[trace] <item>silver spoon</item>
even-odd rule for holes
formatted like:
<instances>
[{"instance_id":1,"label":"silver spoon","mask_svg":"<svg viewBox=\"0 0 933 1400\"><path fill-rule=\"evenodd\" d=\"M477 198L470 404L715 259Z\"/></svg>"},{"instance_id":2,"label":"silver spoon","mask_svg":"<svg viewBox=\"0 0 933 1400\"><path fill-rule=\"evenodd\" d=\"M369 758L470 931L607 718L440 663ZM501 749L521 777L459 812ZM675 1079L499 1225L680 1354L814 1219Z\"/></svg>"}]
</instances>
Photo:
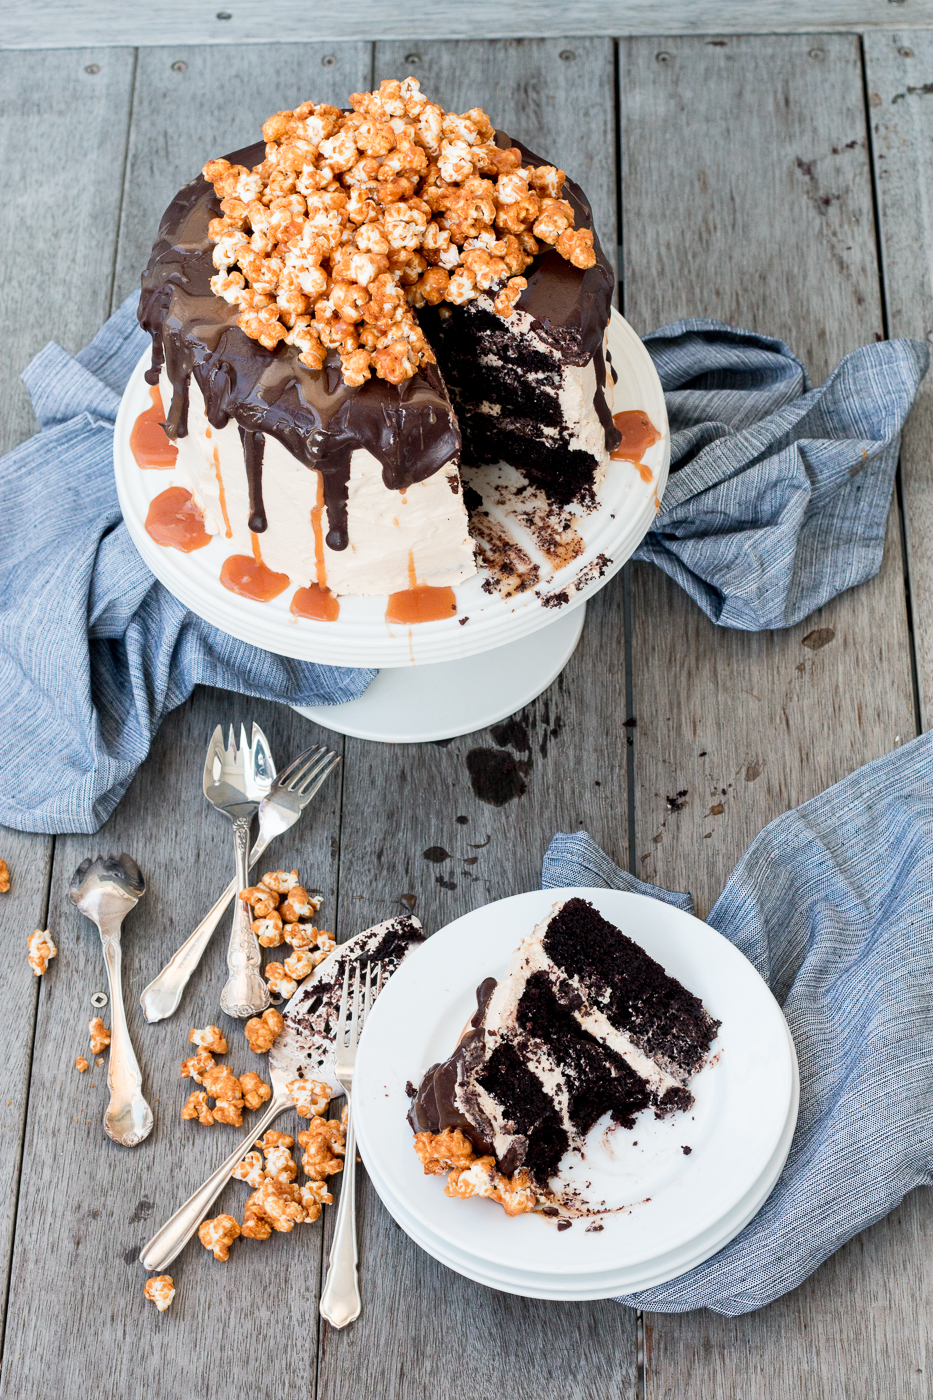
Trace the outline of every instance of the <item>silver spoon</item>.
<instances>
[{"instance_id":1,"label":"silver spoon","mask_svg":"<svg viewBox=\"0 0 933 1400\"><path fill-rule=\"evenodd\" d=\"M120 940L123 919L145 893L145 880L136 862L125 853L117 857L87 859L79 866L70 883L69 896L80 912L96 925L100 933L109 984L111 1008L111 1039L108 1068L109 1104L103 1119L105 1131L115 1142L128 1147L137 1145L149 1135L153 1126L152 1110L143 1095L141 1073L129 1036L122 993Z\"/></svg>"}]
</instances>

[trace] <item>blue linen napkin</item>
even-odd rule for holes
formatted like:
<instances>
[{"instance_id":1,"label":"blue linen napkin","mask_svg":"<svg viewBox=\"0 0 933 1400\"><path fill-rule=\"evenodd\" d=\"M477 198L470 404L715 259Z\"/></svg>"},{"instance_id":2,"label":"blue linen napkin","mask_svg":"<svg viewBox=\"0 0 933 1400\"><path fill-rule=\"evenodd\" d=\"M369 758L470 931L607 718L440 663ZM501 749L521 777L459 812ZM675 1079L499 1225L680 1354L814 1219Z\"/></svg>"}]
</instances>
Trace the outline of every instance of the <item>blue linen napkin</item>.
<instances>
[{"instance_id":1,"label":"blue linen napkin","mask_svg":"<svg viewBox=\"0 0 933 1400\"><path fill-rule=\"evenodd\" d=\"M73 358L53 342L40 351L23 375L42 431L0 460L3 527L0 550L0 823L28 831L91 832L100 826L116 806L147 753L159 722L201 683L291 704L314 705L351 701L363 692L376 672L331 667L281 658L232 638L187 611L150 573L129 537L116 497L112 455L113 428L123 388L150 339L136 322L137 294L131 295L81 354Z\"/></svg>"},{"instance_id":2,"label":"blue linen napkin","mask_svg":"<svg viewBox=\"0 0 933 1400\"><path fill-rule=\"evenodd\" d=\"M813 390L802 364L783 342L707 319L681 320L644 338L664 388L672 437L672 470L657 521L635 555L664 569L718 625L748 630L785 627L795 623L839 593L874 576L880 566L901 430L929 362L929 346L909 339L873 343L849 354L818 389Z\"/></svg>"},{"instance_id":3,"label":"blue linen napkin","mask_svg":"<svg viewBox=\"0 0 933 1400\"><path fill-rule=\"evenodd\" d=\"M801 1087L799 1118L789 1158L776 1187L761 1211L729 1245L702 1264L672 1281L616 1300L649 1312L680 1312L705 1307L730 1317L762 1307L798 1285L849 1238L890 1212L913 1187L933 1182L933 735L929 733L856 772L809 802L773 820L748 847L706 921L747 955L783 1007L797 1050ZM646 884L617 867L586 833L555 835L543 862L542 887L591 886L638 892L692 912L691 898Z\"/></svg>"},{"instance_id":4,"label":"blue linen napkin","mask_svg":"<svg viewBox=\"0 0 933 1400\"><path fill-rule=\"evenodd\" d=\"M148 340L136 323L133 293L80 355L71 357L52 341L23 372L42 432L0 460L5 527L0 548L0 823L30 831L94 831L107 819L127 788L165 714L183 701L198 682L294 704L342 703L360 695L376 673L285 660L235 640L192 615L152 577L120 519L112 472L112 432L121 393ZM638 552L667 571L721 625L757 628L788 625L838 592L871 576L879 566L900 430L928 362L927 346L906 340L873 344L847 357L822 388L811 392L804 369L783 343L709 321L688 321L664 328L645 338L667 393L675 467L656 526Z\"/></svg>"}]
</instances>

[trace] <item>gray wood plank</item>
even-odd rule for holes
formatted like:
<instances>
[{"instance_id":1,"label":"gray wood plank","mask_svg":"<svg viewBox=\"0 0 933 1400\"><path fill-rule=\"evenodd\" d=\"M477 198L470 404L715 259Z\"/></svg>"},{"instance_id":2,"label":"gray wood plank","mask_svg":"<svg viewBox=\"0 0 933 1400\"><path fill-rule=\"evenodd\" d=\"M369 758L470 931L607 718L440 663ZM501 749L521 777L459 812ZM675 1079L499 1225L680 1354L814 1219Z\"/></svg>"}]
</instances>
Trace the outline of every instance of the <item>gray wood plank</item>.
<instances>
[{"instance_id":1,"label":"gray wood plank","mask_svg":"<svg viewBox=\"0 0 933 1400\"><path fill-rule=\"evenodd\" d=\"M875 35L865 41L866 82L869 98L889 333L928 339L933 331L933 216L928 195L933 185L933 122L927 89L933 78L933 35L898 32ZM927 377L906 429L902 445L901 477L922 728L928 729L933 721L933 629L930 622L930 606L933 595L933 552L929 540L933 521L933 383Z\"/></svg>"},{"instance_id":2,"label":"gray wood plank","mask_svg":"<svg viewBox=\"0 0 933 1400\"><path fill-rule=\"evenodd\" d=\"M622 46L620 80L626 311L640 331L683 314L706 314L784 336L819 379L843 353L872 338L883 326L858 41L825 35L816 38L732 38L722 46L686 39L631 40ZM666 886L692 889L704 914L747 843L768 820L915 733L903 574L895 509L882 570L872 582L843 596L798 627L758 636L714 628L661 573L639 565L634 574L633 671L639 873ZM921 1198L839 1254L792 1296L758 1313L729 1321L705 1312L678 1318L646 1316L646 1396L653 1400L695 1395L829 1398L919 1394L913 1368L923 1349L923 1295L929 1284L917 1261L929 1230ZM801 643L816 628L832 629L833 641L814 652ZM686 808L675 814L667 810L666 795L688 789Z\"/></svg>"},{"instance_id":3,"label":"gray wood plank","mask_svg":"<svg viewBox=\"0 0 933 1400\"><path fill-rule=\"evenodd\" d=\"M509 724L439 745L389 747L348 740L341 844L340 937L345 937L404 906L413 907L429 934L471 908L540 885L541 858L554 832L586 827L623 863L627 848L623 602L621 578L592 602L579 648L557 683ZM382 1208L364 1175L359 1188L362 1215L364 1314L350 1329L321 1333L320 1400L404 1400L428 1390L439 1400L468 1388L484 1395L517 1393L530 1400L561 1394L579 1400L634 1393L636 1349L635 1316L608 1303L569 1306L519 1299L475 1285L438 1265L412 1245ZM579 176L615 245L612 163L600 169L600 151L611 150L612 89L609 44L574 40L575 60L560 59L570 41L503 43L377 45L376 79L405 71L406 53L420 56L416 70L425 91L458 110L480 103L496 122ZM510 766L516 796L496 806L491 784L473 786L469 766L477 750L490 756L480 762ZM584 89L590 107L585 119L581 104Z\"/></svg>"},{"instance_id":4,"label":"gray wood plank","mask_svg":"<svg viewBox=\"0 0 933 1400\"><path fill-rule=\"evenodd\" d=\"M149 1027L138 1005L138 994L222 890L233 866L230 825L207 808L200 788L204 754L214 724L255 720L263 726L280 767L310 742L337 743L286 707L202 688L161 727L151 755L115 814L97 836L57 838L49 915L60 953L41 986L2 1380L3 1397L45 1394L72 1400L91 1394L141 1396L155 1384L165 1400L230 1395L234 1375L237 1393L281 1393L299 1365L312 1387L322 1228L320 1222L263 1243L238 1240L225 1267L194 1241L170 1269L179 1294L164 1317L145 1300L138 1249L214 1167L240 1135L236 1128L180 1120L180 1109L193 1085L178 1076L190 1026L223 1025L230 1048L223 1060L239 1072L265 1069L244 1043L241 1024L220 1014L228 924L221 925L174 1018ZM97 1069L88 1051L90 996L107 984L96 930L67 902L68 879L83 857L126 849L138 859L147 878L148 891L124 930L124 983L129 1024L156 1119L152 1135L135 1149L121 1149L104 1137L101 1119L107 1100L106 1065ZM293 867L325 893L321 922L335 913L340 784L331 780L296 826L273 846L264 868ZM233 1181L216 1206L241 1215L247 1187ZM74 1069L75 1056L84 1053L93 1065L83 1076ZM285 1114L278 1126L295 1134L300 1120Z\"/></svg>"},{"instance_id":5,"label":"gray wood plank","mask_svg":"<svg viewBox=\"0 0 933 1400\"><path fill-rule=\"evenodd\" d=\"M577 0L571 11L558 0L515 0L509 7L483 0L464 6L449 0L439 0L428 9L398 7L385 0L347 0L339 6L312 7L300 0L279 0L272 23L264 0L239 0L232 10L217 11L214 3L168 0L157 9L145 11L109 0L7 0L0 29L0 47L58 47L86 43L120 43L142 45L217 44L274 42L287 32L297 40L412 37L440 39L530 36L559 37L570 28L575 35L620 35L800 32L886 28L895 22L904 27L933 25L931 0L753 0L615 0Z\"/></svg>"},{"instance_id":6,"label":"gray wood plank","mask_svg":"<svg viewBox=\"0 0 933 1400\"><path fill-rule=\"evenodd\" d=\"M235 1355L237 1379L259 1393L266 1382L281 1388L291 1368L295 1345L272 1358L267 1333L244 1336L241 1298L255 1295L255 1242L245 1241L224 1272L196 1242L172 1268L180 1293L164 1319L144 1299L137 1250L215 1165L236 1129L180 1121L180 1108L192 1086L177 1076L190 1026L219 1020L217 1001L225 976L225 929L219 932L175 1019L149 1028L138 1013L138 994L230 877L230 831L205 808L200 789L204 750L214 723L253 716L264 726L280 764L317 738L340 750L341 743L285 708L204 690L169 718L129 795L99 836L58 839L50 916L61 952L41 990L2 1393L19 1397L43 1389L69 1399L93 1387L104 1393L137 1395L150 1386L154 1363L166 1398L225 1393ZM246 141L271 111L315 91L328 101L369 82L371 46L356 43L339 50L340 65L323 66L319 46L264 47L250 58L236 49L142 53L137 75L114 305L133 285L146 258L165 203L208 157ZM105 1068L78 1076L73 1058L86 1050L89 996L106 984L96 935L65 900L68 877L84 855L124 848L137 856L150 882L146 899L128 923L125 968L131 1026L158 1121L152 1137L133 1151L120 1150L106 1139L99 1121L106 1103ZM269 853L278 862L294 864L327 894L322 917L336 918L336 864L340 782L331 780L300 824ZM261 1267L288 1288L291 1336L303 1335L320 1276L320 1226L271 1240ZM98 277L95 324L108 313L124 153L115 163L116 197L100 213L111 221L96 233L109 252L104 278L89 257L89 277ZM237 1029L228 1059L241 1073L256 1063ZM171 1324L185 1341L166 1358L155 1328ZM69 1229L62 1229L62 1215L39 1207L38 1200L68 1201ZM41 55L52 84L67 55ZM241 1207L245 1188L234 1182L224 1200ZM38 1296L57 1298L53 1309L36 1308ZM49 1152L50 1112L54 1114L56 1146ZM123 132L125 144L130 92L127 85ZM83 139L93 141L99 133L91 122ZM121 1341L129 1331L139 1342L130 1348ZM67 1349L56 1344L63 1330L70 1337ZM75 335L79 345L97 325ZM313 1371L314 1345L304 1352ZM37 1234L38 1212L47 1218Z\"/></svg>"},{"instance_id":7,"label":"gray wood plank","mask_svg":"<svg viewBox=\"0 0 933 1400\"><path fill-rule=\"evenodd\" d=\"M134 61L131 50L108 48L57 53L0 55L0 160L6 181L0 213L0 324L5 352L0 362L0 393L5 409L0 430L0 452L6 452L35 431L36 423L19 375L33 354L51 337L75 351L88 340L106 314L109 301ZM0 1068L5 1089L0 1140L0 1276L6 1299L39 986L26 961L25 940L36 926L45 927L53 838L0 829L0 854L11 870L11 891L0 896L0 936L9 953L0 970L0 993L8 1018Z\"/></svg>"}]
</instances>

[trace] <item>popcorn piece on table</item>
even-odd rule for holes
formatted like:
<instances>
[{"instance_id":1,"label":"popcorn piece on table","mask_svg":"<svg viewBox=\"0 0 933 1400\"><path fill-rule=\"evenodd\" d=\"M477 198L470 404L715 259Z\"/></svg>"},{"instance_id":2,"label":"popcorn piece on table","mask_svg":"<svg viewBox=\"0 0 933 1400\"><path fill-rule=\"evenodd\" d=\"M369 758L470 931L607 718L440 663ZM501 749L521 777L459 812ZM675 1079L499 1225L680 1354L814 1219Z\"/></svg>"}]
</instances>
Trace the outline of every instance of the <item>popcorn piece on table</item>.
<instances>
[{"instance_id":1,"label":"popcorn piece on table","mask_svg":"<svg viewBox=\"0 0 933 1400\"><path fill-rule=\"evenodd\" d=\"M325 1189L325 1184L323 1180L312 1180L298 1188L302 1206L305 1212L305 1223L312 1223L320 1217L322 1204L333 1204L333 1195Z\"/></svg>"},{"instance_id":2,"label":"popcorn piece on table","mask_svg":"<svg viewBox=\"0 0 933 1400\"><path fill-rule=\"evenodd\" d=\"M306 922L294 922L283 925L283 940L292 946L295 951L315 948L318 943L318 931L313 924Z\"/></svg>"},{"instance_id":3,"label":"popcorn piece on table","mask_svg":"<svg viewBox=\"0 0 933 1400\"><path fill-rule=\"evenodd\" d=\"M238 1078L228 1064L216 1065L205 1072L201 1081L207 1093L213 1098L242 1105L243 1095Z\"/></svg>"},{"instance_id":4,"label":"popcorn piece on table","mask_svg":"<svg viewBox=\"0 0 933 1400\"><path fill-rule=\"evenodd\" d=\"M257 1151L250 1151L232 1171L231 1176L246 1182L255 1189L266 1179L263 1164L262 1155Z\"/></svg>"},{"instance_id":5,"label":"popcorn piece on table","mask_svg":"<svg viewBox=\"0 0 933 1400\"><path fill-rule=\"evenodd\" d=\"M265 1153L265 1176L267 1180L276 1180L282 1182L293 1182L298 1174L298 1165L295 1161L288 1147L284 1145L277 1145L269 1148Z\"/></svg>"},{"instance_id":6,"label":"popcorn piece on table","mask_svg":"<svg viewBox=\"0 0 933 1400\"><path fill-rule=\"evenodd\" d=\"M202 1029L192 1028L189 1032L189 1042L214 1054L226 1054L228 1048L226 1040L219 1027L212 1024Z\"/></svg>"},{"instance_id":7,"label":"popcorn piece on table","mask_svg":"<svg viewBox=\"0 0 933 1400\"><path fill-rule=\"evenodd\" d=\"M89 1062L84 1057L80 1055L76 1057L75 1065L77 1070L81 1073L84 1073L89 1067Z\"/></svg>"},{"instance_id":8,"label":"popcorn piece on table","mask_svg":"<svg viewBox=\"0 0 933 1400\"><path fill-rule=\"evenodd\" d=\"M307 1177L312 1180L324 1180L327 1176L343 1171L345 1150L345 1130L339 1121L314 1118L308 1128L298 1134L298 1141L303 1149L302 1167Z\"/></svg>"},{"instance_id":9,"label":"popcorn piece on table","mask_svg":"<svg viewBox=\"0 0 933 1400\"><path fill-rule=\"evenodd\" d=\"M10 874L6 861L0 858L0 893L5 893L9 891L10 887Z\"/></svg>"},{"instance_id":10,"label":"popcorn piece on table","mask_svg":"<svg viewBox=\"0 0 933 1400\"><path fill-rule=\"evenodd\" d=\"M524 1170L518 1170L510 1180L496 1169L495 1160L492 1156L484 1156L451 1171L444 1189L447 1196L465 1199L474 1196L487 1197L502 1205L508 1216L514 1216L535 1210L541 1203L529 1173Z\"/></svg>"},{"instance_id":11,"label":"popcorn piece on table","mask_svg":"<svg viewBox=\"0 0 933 1400\"><path fill-rule=\"evenodd\" d=\"M90 1038L91 1053L96 1056L101 1054L111 1044L111 1033L104 1025L100 1017L93 1017L88 1023Z\"/></svg>"},{"instance_id":12,"label":"popcorn piece on table","mask_svg":"<svg viewBox=\"0 0 933 1400\"><path fill-rule=\"evenodd\" d=\"M295 1224L304 1222L304 1210L301 1204L299 1188L292 1183L267 1179L247 1200L244 1210L244 1233L253 1238L268 1238L268 1234L261 1233L262 1221L278 1232L285 1233L291 1232ZM250 1234L246 1227L254 1228L257 1223L260 1227L260 1233Z\"/></svg>"},{"instance_id":13,"label":"popcorn piece on table","mask_svg":"<svg viewBox=\"0 0 933 1400\"><path fill-rule=\"evenodd\" d=\"M271 1097L271 1087L262 1080L259 1075L252 1071L250 1071L238 1077L240 1087L246 1107L252 1110L257 1109Z\"/></svg>"},{"instance_id":14,"label":"popcorn piece on table","mask_svg":"<svg viewBox=\"0 0 933 1400\"><path fill-rule=\"evenodd\" d=\"M261 885L278 894L288 894L293 888L299 884L299 877L297 869L287 872L279 870L275 872L267 872L261 879Z\"/></svg>"},{"instance_id":15,"label":"popcorn piece on table","mask_svg":"<svg viewBox=\"0 0 933 1400\"><path fill-rule=\"evenodd\" d=\"M46 972L50 960L57 955L57 949L52 939L48 928L44 931L37 929L29 937L27 941L29 964L36 976L41 976Z\"/></svg>"},{"instance_id":16,"label":"popcorn piece on table","mask_svg":"<svg viewBox=\"0 0 933 1400\"><path fill-rule=\"evenodd\" d=\"M316 963L314 954L307 950L302 949L293 952L290 956L285 959L283 966L286 975L297 982L304 980L314 970Z\"/></svg>"},{"instance_id":17,"label":"popcorn piece on table","mask_svg":"<svg viewBox=\"0 0 933 1400\"><path fill-rule=\"evenodd\" d=\"M228 1259L230 1246L241 1233L240 1224L229 1214L221 1214L216 1218L202 1222L198 1230L199 1239L205 1248L213 1252L215 1259L225 1263Z\"/></svg>"},{"instance_id":18,"label":"popcorn piece on table","mask_svg":"<svg viewBox=\"0 0 933 1400\"><path fill-rule=\"evenodd\" d=\"M287 899L280 907L280 914L284 923L293 923L303 919L311 919L321 906L321 899L308 893L303 887L296 885L289 891Z\"/></svg>"},{"instance_id":19,"label":"popcorn piece on table","mask_svg":"<svg viewBox=\"0 0 933 1400\"><path fill-rule=\"evenodd\" d=\"M180 1077L189 1077L201 1085L204 1081L204 1075L210 1071L215 1065L214 1057L207 1050L200 1048L195 1056L191 1056L182 1062L180 1073Z\"/></svg>"},{"instance_id":20,"label":"popcorn piece on table","mask_svg":"<svg viewBox=\"0 0 933 1400\"><path fill-rule=\"evenodd\" d=\"M259 1017L250 1018L245 1024L244 1034L251 1050L258 1054L267 1053L284 1027L284 1018L278 1010L270 1007Z\"/></svg>"},{"instance_id":21,"label":"popcorn piece on table","mask_svg":"<svg viewBox=\"0 0 933 1400\"><path fill-rule=\"evenodd\" d=\"M278 908L280 901L279 895L263 885L251 887L240 892L239 898L251 907L254 918L265 918Z\"/></svg>"},{"instance_id":22,"label":"popcorn piece on table","mask_svg":"<svg viewBox=\"0 0 933 1400\"><path fill-rule=\"evenodd\" d=\"M215 1103L212 1111L215 1121L238 1127L242 1126L243 1120L242 1114L244 1105L230 1101L220 1100Z\"/></svg>"},{"instance_id":23,"label":"popcorn piece on table","mask_svg":"<svg viewBox=\"0 0 933 1400\"><path fill-rule=\"evenodd\" d=\"M422 1132L415 1135L414 1142L415 1151L423 1166L425 1175L442 1175L457 1167L462 1166L475 1159L475 1152L469 1139L458 1129L444 1129L438 1133Z\"/></svg>"},{"instance_id":24,"label":"popcorn piece on table","mask_svg":"<svg viewBox=\"0 0 933 1400\"><path fill-rule=\"evenodd\" d=\"M146 1282L144 1288L145 1297L154 1303L160 1312L165 1311L169 1306L174 1298L176 1290L171 1276L164 1274L150 1277Z\"/></svg>"},{"instance_id":25,"label":"popcorn piece on table","mask_svg":"<svg viewBox=\"0 0 933 1400\"><path fill-rule=\"evenodd\" d=\"M276 1146L283 1146L290 1149L294 1146L294 1139L291 1135L271 1129L266 1132L263 1139L256 1141L255 1147L267 1152Z\"/></svg>"},{"instance_id":26,"label":"popcorn piece on table","mask_svg":"<svg viewBox=\"0 0 933 1400\"><path fill-rule=\"evenodd\" d=\"M283 965L276 962L270 962L263 971L271 993L284 997L287 1001L297 990L298 982L288 975Z\"/></svg>"},{"instance_id":27,"label":"popcorn piece on table","mask_svg":"<svg viewBox=\"0 0 933 1400\"><path fill-rule=\"evenodd\" d=\"M209 1126L214 1124L214 1117L208 1103L207 1093L201 1090L192 1092L182 1109L181 1116L183 1120L192 1120L197 1119L202 1125Z\"/></svg>"},{"instance_id":28,"label":"popcorn piece on table","mask_svg":"<svg viewBox=\"0 0 933 1400\"><path fill-rule=\"evenodd\" d=\"M251 927L261 946L266 947L276 947L281 945L284 940L283 923L281 916L277 911L273 911L264 918L257 918L252 921Z\"/></svg>"},{"instance_id":29,"label":"popcorn piece on table","mask_svg":"<svg viewBox=\"0 0 933 1400\"><path fill-rule=\"evenodd\" d=\"M299 1117L308 1117L325 1115L332 1095L330 1085L322 1081L306 1080L297 1078L287 1083L286 1087L295 1105Z\"/></svg>"}]
</instances>

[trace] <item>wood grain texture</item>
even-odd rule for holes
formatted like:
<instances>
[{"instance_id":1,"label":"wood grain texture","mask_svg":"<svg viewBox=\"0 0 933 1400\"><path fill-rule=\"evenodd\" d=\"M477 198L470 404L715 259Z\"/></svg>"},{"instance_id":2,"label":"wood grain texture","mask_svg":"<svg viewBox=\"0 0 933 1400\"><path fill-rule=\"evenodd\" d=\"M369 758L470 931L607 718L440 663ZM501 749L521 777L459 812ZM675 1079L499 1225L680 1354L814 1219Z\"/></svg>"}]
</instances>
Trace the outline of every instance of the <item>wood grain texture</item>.
<instances>
[{"instance_id":1,"label":"wood grain texture","mask_svg":"<svg viewBox=\"0 0 933 1400\"><path fill-rule=\"evenodd\" d=\"M865 42L866 83L869 99L889 334L928 340L933 332L933 114L929 89L933 79L933 35L897 32L875 35ZM933 725L933 546L933 381L927 376L902 438L901 480L922 728Z\"/></svg>"},{"instance_id":2,"label":"wood grain texture","mask_svg":"<svg viewBox=\"0 0 933 1400\"><path fill-rule=\"evenodd\" d=\"M818 382L843 354L879 334L882 318L858 40L828 34L815 41L795 37L728 39L721 48L696 39L627 41L621 48L621 122L626 313L641 332L686 314L706 315L783 337L801 356ZM748 841L772 818L915 734L901 554L895 508L892 512L883 567L875 580L838 598L797 626L779 632L748 634L714 626L661 571L640 564L634 568L634 678L636 733L638 874L671 888L690 888L705 915ZM814 650L812 632L832 632L832 641ZM671 218L673 190L683 217Z\"/></svg>"},{"instance_id":3,"label":"wood grain texture","mask_svg":"<svg viewBox=\"0 0 933 1400\"><path fill-rule=\"evenodd\" d=\"M311 741L334 742L288 708L202 688L161 727L150 756L116 813L98 835L57 838L49 920L55 929L60 953L41 987L2 1383L3 1397L46 1394L73 1400L90 1393L136 1397L155 1387L166 1400L229 1395L235 1376L237 1394L278 1394L293 1377L299 1356L308 1388L313 1388L315 1299L320 1272L321 1224L305 1226L266 1242L238 1241L226 1266L216 1263L195 1240L170 1269L179 1292L169 1313L161 1316L144 1298L139 1249L235 1143L240 1130L181 1121L179 1112L193 1084L178 1077L191 1025L222 1024L231 1047L223 1060L240 1073L266 1067L246 1046L241 1025L219 1013L229 921L221 925L174 1018L150 1027L143 1021L138 994L217 896L232 872L233 848L229 823L208 809L200 790L204 756L214 723L260 722L280 767ZM106 1138L100 1121L107 1101L106 1064L76 1073L75 1055L89 1055L87 1029L92 993L107 987L98 934L67 900L68 879L83 857L126 849L139 860L147 879L147 893L124 927L124 983L128 1021L157 1123L151 1136L136 1149L121 1149ZM340 783L330 779L296 827L276 842L262 868L293 867L325 893L322 921L335 913ZM275 1334L249 1321L271 1289L275 1302ZM216 1207L241 1214L248 1187L233 1181ZM300 1122L285 1114L278 1127L295 1134Z\"/></svg>"},{"instance_id":4,"label":"wood grain texture","mask_svg":"<svg viewBox=\"0 0 933 1400\"><path fill-rule=\"evenodd\" d=\"M227 10L217 11L217 0L168 0L156 9L145 10L106 0L7 0L0 23L0 47L40 48L92 43L117 43L143 45L269 43L291 34L298 40L417 37L448 39L475 37L560 36L569 29L576 35L812 32L833 29L852 30L933 24L933 4L926 0L744 0L577 0L572 9L558 0L516 0L507 6L484 0L465 5L439 0L428 9L392 5L386 0L346 0L342 5L310 6L300 0L279 0L273 21L264 0L239 0Z\"/></svg>"},{"instance_id":5,"label":"wood grain texture","mask_svg":"<svg viewBox=\"0 0 933 1400\"><path fill-rule=\"evenodd\" d=\"M640 330L686 313L710 315L781 335L800 353L818 380L844 352L872 338L882 322L858 41L824 35L816 39L732 39L720 48L697 40L636 40L622 45L621 94L626 311ZM640 872L666 886L692 889L705 914L742 850L767 821L914 733L906 612L896 517L892 514L884 565L876 578L784 632L749 635L716 628L659 571L635 568L633 655L636 731L636 833ZM804 1394L824 1400L929 1393L929 1377L919 1375L930 1270L919 1262L930 1230L922 1192L903 1208L849 1245L794 1293L758 1313L730 1320L705 1312L678 1317L646 1315L646 1400L751 1396L777 1400ZM816 629L831 629L833 639L817 649L801 643ZM665 798L687 789L686 806L672 813Z\"/></svg>"},{"instance_id":6,"label":"wood grain texture","mask_svg":"<svg viewBox=\"0 0 933 1400\"><path fill-rule=\"evenodd\" d=\"M7 338L2 370L4 414L0 430L0 453L5 452L36 431L36 422L19 374L35 353L52 337L73 353L82 347L106 317L109 310L135 56L130 49L108 48L47 52L38 57L27 53L0 53L0 166L4 173L4 195L0 210L0 320Z\"/></svg>"},{"instance_id":7,"label":"wood grain texture","mask_svg":"<svg viewBox=\"0 0 933 1400\"><path fill-rule=\"evenodd\" d=\"M276 109L291 108L308 99L345 105L349 92L370 86L372 46L367 43L330 44L289 43L256 47L198 47L147 48L140 51L133 100L133 114L126 173L126 188L115 280L114 305L138 286L165 208L181 186L196 177L209 159L261 140L261 125Z\"/></svg>"},{"instance_id":8,"label":"wood grain texture","mask_svg":"<svg viewBox=\"0 0 933 1400\"><path fill-rule=\"evenodd\" d=\"M619 578L591 603L580 646L560 678L543 696L506 724L439 745L384 746L347 739L340 873L340 937L410 906L430 933L474 907L540 885L541 858L555 831L588 828L617 859L626 861L626 748L622 584ZM634 1393L636 1349L634 1314L604 1303L566 1307L494 1293L439 1266L409 1242L381 1206L364 1174L358 1187L362 1221L364 1314L345 1332L322 1332L319 1389L320 1400L407 1400L428 1391L439 1400L461 1394L466 1371L470 1390L482 1395L517 1394L536 1400L558 1394L584 1400ZM579 176L614 247L615 229L611 169L600 170L600 152L611 150L612 76L609 44L575 42L576 60L561 60L564 41L417 46L423 90L460 111L479 102L507 130ZM403 71L405 47L378 44L375 79ZM589 115L582 119L580 75L588 91Z\"/></svg>"}]
</instances>

